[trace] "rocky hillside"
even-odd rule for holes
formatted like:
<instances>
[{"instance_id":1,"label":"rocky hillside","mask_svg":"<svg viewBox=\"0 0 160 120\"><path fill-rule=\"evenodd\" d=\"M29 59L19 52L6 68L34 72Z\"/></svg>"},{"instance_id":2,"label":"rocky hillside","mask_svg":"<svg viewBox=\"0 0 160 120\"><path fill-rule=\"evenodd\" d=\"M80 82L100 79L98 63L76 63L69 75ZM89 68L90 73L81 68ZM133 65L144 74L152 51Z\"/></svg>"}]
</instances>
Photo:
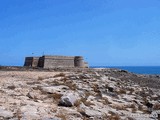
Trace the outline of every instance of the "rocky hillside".
<instances>
[{"instance_id":1,"label":"rocky hillside","mask_svg":"<svg viewBox=\"0 0 160 120\"><path fill-rule=\"evenodd\" d=\"M0 73L0 120L143 120L154 120L160 118L160 76L156 75L152 76L146 75L141 75L133 74L123 70L113 69L86 69L84 70L74 70L52 71L33 71L26 70L22 71L7 71L1 70Z\"/></svg>"}]
</instances>

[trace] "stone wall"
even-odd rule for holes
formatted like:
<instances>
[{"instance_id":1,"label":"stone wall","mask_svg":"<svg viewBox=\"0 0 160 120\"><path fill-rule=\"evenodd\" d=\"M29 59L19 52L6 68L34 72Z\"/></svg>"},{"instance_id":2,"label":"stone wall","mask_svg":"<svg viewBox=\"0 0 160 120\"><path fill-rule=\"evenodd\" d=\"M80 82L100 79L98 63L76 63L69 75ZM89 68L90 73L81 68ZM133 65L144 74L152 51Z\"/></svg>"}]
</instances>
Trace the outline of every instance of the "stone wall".
<instances>
[{"instance_id":1,"label":"stone wall","mask_svg":"<svg viewBox=\"0 0 160 120\"><path fill-rule=\"evenodd\" d=\"M38 66L39 58L40 57L26 57L25 60L24 66L26 66L37 67Z\"/></svg>"},{"instance_id":2,"label":"stone wall","mask_svg":"<svg viewBox=\"0 0 160 120\"><path fill-rule=\"evenodd\" d=\"M47 68L63 67L74 67L74 57L62 56L43 56L44 62L44 66L42 67Z\"/></svg>"},{"instance_id":3,"label":"stone wall","mask_svg":"<svg viewBox=\"0 0 160 120\"><path fill-rule=\"evenodd\" d=\"M67 68L71 67L74 68L72 67L77 67L84 68L88 67L88 64L85 62L84 61L82 56L45 56L47 55L40 57L26 57L25 60L24 66L36 67L49 68L54 68L59 67L57 68L63 67L61 68L65 67L69 67Z\"/></svg>"},{"instance_id":4,"label":"stone wall","mask_svg":"<svg viewBox=\"0 0 160 120\"><path fill-rule=\"evenodd\" d=\"M33 57L26 57L25 60L24 66L32 66Z\"/></svg>"}]
</instances>

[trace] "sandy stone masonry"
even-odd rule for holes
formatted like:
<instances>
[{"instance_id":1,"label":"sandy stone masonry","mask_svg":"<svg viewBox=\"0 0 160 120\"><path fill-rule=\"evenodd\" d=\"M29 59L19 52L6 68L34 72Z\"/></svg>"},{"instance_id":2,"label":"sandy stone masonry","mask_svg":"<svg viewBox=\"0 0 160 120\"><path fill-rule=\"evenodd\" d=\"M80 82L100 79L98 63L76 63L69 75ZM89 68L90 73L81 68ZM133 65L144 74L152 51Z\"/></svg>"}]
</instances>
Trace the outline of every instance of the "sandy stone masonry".
<instances>
[{"instance_id":1,"label":"sandy stone masonry","mask_svg":"<svg viewBox=\"0 0 160 120\"><path fill-rule=\"evenodd\" d=\"M84 68L88 68L88 63L86 62L84 62L84 60L82 56L53 56L43 55L45 56L37 57L26 57L25 60L24 66L37 67L47 68L51 68L62 67L62 68L67 67L73 67Z\"/></svg>"}]
</instances>

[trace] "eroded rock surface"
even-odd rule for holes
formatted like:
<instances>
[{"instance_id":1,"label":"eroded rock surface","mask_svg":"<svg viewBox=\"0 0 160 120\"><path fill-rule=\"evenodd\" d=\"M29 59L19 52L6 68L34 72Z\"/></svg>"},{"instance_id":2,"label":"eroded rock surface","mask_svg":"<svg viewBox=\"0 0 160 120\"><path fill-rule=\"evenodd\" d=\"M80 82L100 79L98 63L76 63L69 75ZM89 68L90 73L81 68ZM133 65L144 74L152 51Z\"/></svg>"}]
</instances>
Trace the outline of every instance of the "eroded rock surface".
<instances>
[{"instance_id":1,"label":"eroded rock surface","mask_svg":"<svg viewBox=\"0 0 160 120\"><path fill-rule=\"evenodd\" d=\"M57 72L51 71L0 71L0 119L21 120L40 120L38 119L47 120L111 120L127 120L133 119L138 120L143 119L147 120L158 119L158 115L160 112L160 77L156 75L154 76L133 74L123 70L113 69L82 69L78 70L71 70L55 71Z\"/></svg>"}]
</instances>

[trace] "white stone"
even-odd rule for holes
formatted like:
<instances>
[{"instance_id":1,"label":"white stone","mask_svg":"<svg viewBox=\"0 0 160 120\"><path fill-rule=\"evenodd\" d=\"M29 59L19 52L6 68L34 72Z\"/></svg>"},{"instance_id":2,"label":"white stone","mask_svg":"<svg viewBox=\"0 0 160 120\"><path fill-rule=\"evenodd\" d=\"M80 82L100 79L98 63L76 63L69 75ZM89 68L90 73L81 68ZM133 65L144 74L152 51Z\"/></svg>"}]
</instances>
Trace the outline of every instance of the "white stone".
<instances>
[{"instance_id":1,"label":"white stone","mask_svg":"<svg viewBox=\"0 0 160 120\"><path fill-rule=\"evenodd\" d=\"M0 108L0 117L6 118L10 118L13 117L13 113L10 111L8 111L4 109Z\"/></svg>"},{"instance_id":2,"label":"white stone","mask_svg":"<svg viewBox=\"0 0 160 120\"><path fill-rule=\"evenodd\" d=\"M46 87L42 87L42 91L50 93L59 93L64 94L68 89L69 91L69 87L68 86L60 85L58 86L52 86Z\"/></svg>"},{"instance_id":3,"label":"white stone","mask_svg":"<svg viewBox=\"0 0 160 120\"><path fill-rule=\"evenodd\" d=\"M79 99L79 97L77 93L74 93L70 92L72 93L67 93L61 97L61 99L59 103L59 105L60 105L64 106L69 107L73 106L75 102Z\"/></svg>"}]
</instances>

